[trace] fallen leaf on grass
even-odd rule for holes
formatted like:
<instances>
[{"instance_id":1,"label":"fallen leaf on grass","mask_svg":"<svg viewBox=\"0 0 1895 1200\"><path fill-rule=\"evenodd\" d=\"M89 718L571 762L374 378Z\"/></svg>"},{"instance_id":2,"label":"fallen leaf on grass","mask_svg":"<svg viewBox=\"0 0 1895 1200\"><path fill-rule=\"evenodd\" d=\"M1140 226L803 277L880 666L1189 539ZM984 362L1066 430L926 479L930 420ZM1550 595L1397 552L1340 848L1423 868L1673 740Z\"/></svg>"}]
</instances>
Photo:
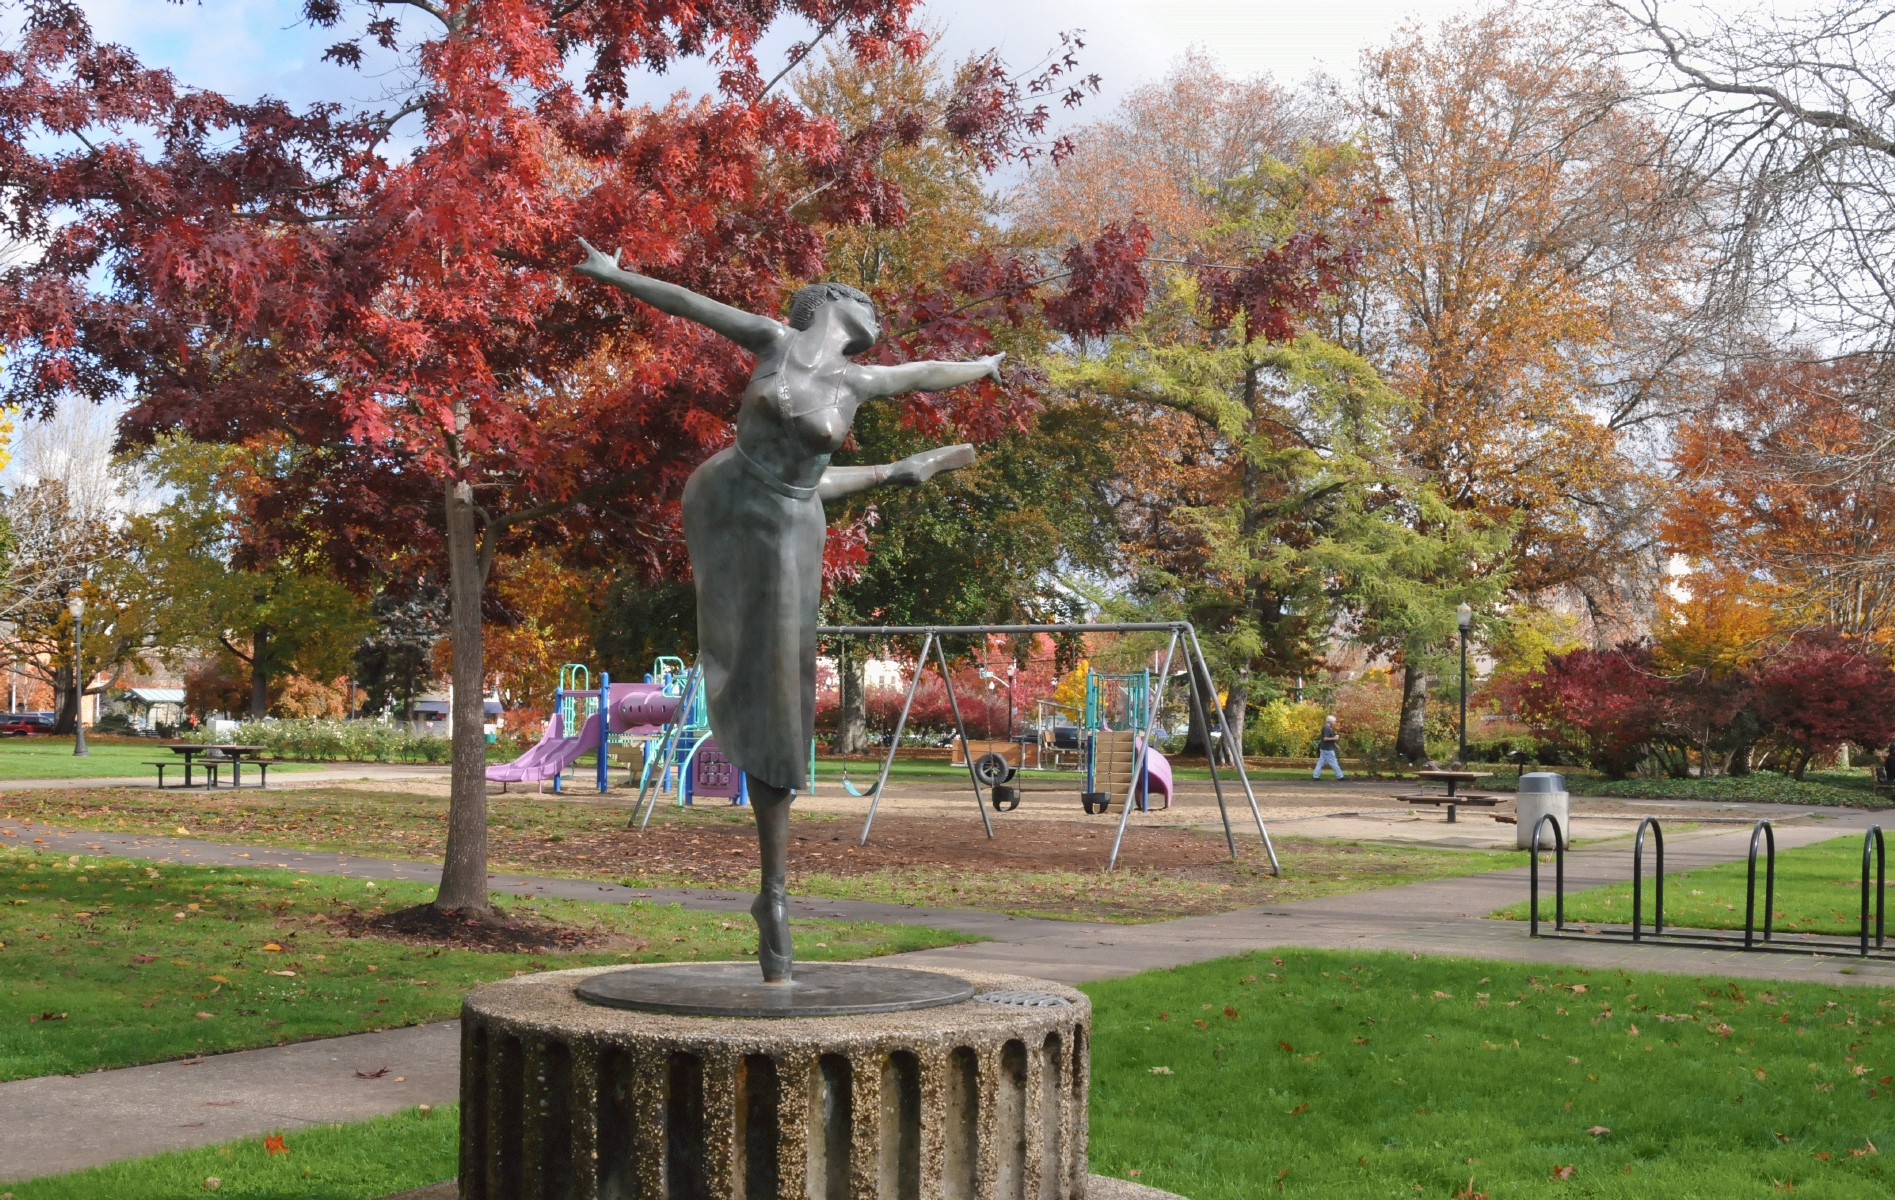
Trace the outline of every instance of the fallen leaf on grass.
<instances>
[{"instance_id":1,"label":"fallen leaf on grass","mask_svg":"<svg viewBox=\"0 0 1895 1200\"><path fill-rule=\"evenodd\" d=\"M50 1012L42 1012L36 1016L29 1014L28 1019L29 1023L47 1021L66 1020L68 1014L62 1012L58 1013Z\"/></svg>"},{"instance_id":2,"label":"fallen leaf on grass","mask_svg":"<svg viewBox=\"0 0 1895 1200\"><path fill-rule=\"evenodd\" d=\"M281 952L283 948L281 945L275 942L268 942L261 948L267 952Z\"/></svg>"},{"instance_id":3,"label":"fallen leaf on grass","mask_svg":"<svg viewBox=\"0 0 1895 1200\"><path fill-rule=\"evenodd\" d=\"M265 972L274 975L292 978L296 977L296 972L288 970L278 971L273 970Z\"/></svg>"},{"instance_id":4,"label":"fallen leaf on grass","mask_svg":"<svg viewBox=\"0 0 1895 1200\"><path fill-rule=\"evenodd\" d=\"M1865 1147L1858 1149L1852 1149L1850 1153L1852 1157L1861 1157L1880 1154L1872 1141L1865 1138Z\"/></svg>"},{"instance_id":5,"label":"fallen leaf on grass","mask_svg":"<svg viewBox=\"0 0 1895 1200\"><path fill-rule=\"evenodd\" d=\"M215 1176L204 1179L201 1186L205 1189L214 1191L221 1187L221 1179Z\"/></svg>"},{"instance_id":6,"label":"fallen leaf on grass","mask_svg":"<svg viewBox=\"0 0 1895 1200\"><path fill-rule=\"evenodd\" d=\"M200 1011L195 1014L197 1019L214 1019L214 1014L208 1012Z\"/></svg>"},{"instance_id":7,"label":"fallen leaf on grass","mask_svg":"<svg viewBox=\"0 0 1895 1200\"><path fill-rule=\"evenodd\" d=\"M1127 1172L1128 1177L1135 1178L1142 1174L1142 1169L1132 1169Z\"/></svg>"},{"instance_id":8,"label":"fallen leaf on grass","mask_svg":"<svg viewBox=\"0 0 1895 1200\"><path fill-rule=\"evenodd\" d=\"M1812 1156L1819 1161L1829 1161L1833 1155L1828 1151L1818 1151Z\"/></svg>"},{"instance_id":9,"label":"fallen leaf on grass","mask_svg":"<svg viewBox=\"0 0 1895 1200\"><path fill-rule=\"evenodd\" d=\"M1609 1137L1611 1133L1610 1128L1602 1125L1596 1125L1586 1130L1590 1135L1596 1138L1601 1137Z\"/></svg>"},{"instance_id":10,"label":"fallen leaf on grass","mask_svg":"<svg viewBox=\"0 0 1895 1200\"><path fill-rule=\"evenodd\" d=\"M388 1074L390 1069L385 1066L368 1072L358 1070L354 1072L356 1078L369 1079L375 1079L380 1078ZM1163 1073L1170 1074L1169 1068L1165 1068Z\"/></svg>"},{"instance_id":11,"label":"fallen leaf on grass","mask_svg":"<svg viewBox=\"0 0 1895 1200\"><path fill-rule=\"evenodd\" d=\"M1564 985L1575 995L1588 993L1589 989L1588 985L1582 984L1574 984L1572 985Z\"/></svg>"},{"instance_id":12,"label":"fallen leaf on grass","mask_svg":"<svg viewBox=\"0 0 1895 1200\"><path fill-rule=\"evenodd\" d=\"M1239 1019L1240 1013L1232 1007L1227 1006L1223 1008L1223 1015L1232 1020Z\"/></svg>"},{"instance_id":13,"label":"fallen leaf on grass","mask_svg":"<svg viewBox=\"0 0 1895 1200\"><path fill-rule=\"evenodd\" d=\"M211 981L220 985L229 983L228 978L221 974L213 974L206 977Z\"/></svg>"},{"instance_id":14,"label":"fallen leaf on grass","mask_svg":"<svg viewBox=\"0 0 1895 1200\"><path fill-rule=\"evenodd\" d=\"M1358 1045L1366 1045L1370 1044L1370 1039L1358 1036L1359 1037L1354 1038L1354 1043Z\"/></svg>"},{"instance_id":15,"label":"fallen leaf on grass","mask_svg":"<svg viewBox=\"0 0 1895 1200\"><path fill-rule=\"evenodd\" d=\"M1310 1104L1306 1102L1289 1111L1285 1115L1299 1115L1310 1109Z\"/></svg>"},{"instance_id":16,"label":"fallen leaf on grass","mask_svg":"<svg viewBox=\"0 0 1895 1200\"><path fill-rule=\"evenodd\" d=\"M280 1134L267 1135L264 1141L264 1146L268 1155L286 1154L290 1152L286 1145L284 1136Z\"/></svg>"},{"instance_id":17,"label":"fallen leaf on grass","mask_svg":"<svg viewBox=\"0 0 1895 1200\"><path fill-rule=\"evenodd\" d=\"M1473 1188L1474 1179L1470 1177L1467 1186L1454 1194L1453 1200L1488 1200L1488 1192L1476 1192Z\"/></svg>"},{"instance_id":18,"label":"fallen leaf on grass","mask_svg":"<svg viewBox=\"0 0 1895 1200\"><path fill-rule=\"evenodd\" d=\"M1578 1057L1568 1056L1568 1061L1569 1065L1579 1065L1581 1061Z\"/></svg>"},{"instance_id":19,"label":"fallen leaf on grass","mask_svg":"<svg viewBox=\"0 0 1895 1200\"><path fill-rule=\"evenodd\" d=\"M135 964L143 965L156 961L156 957L152 955L136 954L131 956L130 961Z\"/></svg>"},{"instance_id":20,"label":"fallen leaf on grass","mask_svg":"<svg viewBox=\"0 0 1895 1200\"><path fill-rule=\"evenodd\" d=\"M1763 1069L1759 1068L1754 1070L1754 1074L1755 1078L1761 1081L1767 1079L1767 1074Z\"/></svg>"},{"instance_id":21,"label":"fallen leaf on grass","mask_svg":"<svg viewBox=\"0 0 1895 1200\"><path fill-rule=\"evenodd\" d=\"M1294 1053L1294 1047L1289 1043L1285 1041L1279 1041L1278 1045L1281 1050L1286 1053Z\"/></svg>"},{"instance_id":22,"label":"fallen leaf on grass","mask_svg":"<svg viewBox=\"0 0 1895 1200\"><path fill-rule=\"evenodd\" d=\"M1576 1172L1576 1165L1555 1166L1551 1177L1555 1181L1566 1181L1572 1179Z\"/></svg>"},{"instance_id":23,"label":"fallen leaf on grass","mask_svg":"<svg viewBox=\"0 0 1895 1200\"><path fill-rule=\"evenodd\" d=\"M1150 1073L1154 1075L1162 1075L1169 1076L1173 1074L1172 1069L1166 1066L1158 1066L1150 1069ZM373 1076L364 1076L368 1078Z\"/></svg>"}]
</instances>

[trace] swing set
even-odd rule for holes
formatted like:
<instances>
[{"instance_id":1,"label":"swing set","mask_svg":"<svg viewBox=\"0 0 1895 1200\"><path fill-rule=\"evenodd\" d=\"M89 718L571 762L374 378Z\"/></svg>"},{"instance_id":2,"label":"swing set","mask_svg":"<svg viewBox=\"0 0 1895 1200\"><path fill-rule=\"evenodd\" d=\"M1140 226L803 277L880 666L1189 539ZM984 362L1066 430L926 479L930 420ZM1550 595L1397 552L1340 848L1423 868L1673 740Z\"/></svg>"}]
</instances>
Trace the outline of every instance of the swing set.
<instances>
[{"instance_id":1,"label":"swing set","mask_svg":"<svg viewBox=\"0 0 1895 1200\"><path fill-rule=\"evenodd\" d=\"M1169 633L1162 666L1154 678L1150 672L1091 677L1088 688L1087 724L1103 730L1116 717L1125 727L1115 731L1114 746L1123 741L1123 763L1116 756L1102 780L1096 754L1089 764L1086 812L1108 812L1112 792L1094 792L1094 785L1104 781L1116 792L1122 766L1126 782L1118 826L1107 868L1115 868L1129 818L1153 764L1153 739L1176 652L1183 646L1190 705L1201 727L1211 730L1210 713L1225 746L1235 746L1220 703L1205 705L1199 682L1212 678L1194 628L1188 621L1133 623L1072 623L962 626L822 626L816 632L826 638L921 636L922 642L915 669L878 776L867 791L858 790L848 779L845 760L845 787L852 796L872 798L859 843L868 843L879 804L923 673L929 669L930 653L944 683L955 728L966 754L970 785L987 837L994 837L982 784L1000 793L1011 770L1004 762L1001 783L984 782L974 759L942 640L944 636L975 635L1121 633ZM1239 751L1234 755L1237 778L1242 784L1274 876L1281 870ZM1239 856L1215 752L1209 758L1210 773L1230 854L1233 860ZM1018 807L1017 793L1006 810Z\"/></svg>"}]
</instances>

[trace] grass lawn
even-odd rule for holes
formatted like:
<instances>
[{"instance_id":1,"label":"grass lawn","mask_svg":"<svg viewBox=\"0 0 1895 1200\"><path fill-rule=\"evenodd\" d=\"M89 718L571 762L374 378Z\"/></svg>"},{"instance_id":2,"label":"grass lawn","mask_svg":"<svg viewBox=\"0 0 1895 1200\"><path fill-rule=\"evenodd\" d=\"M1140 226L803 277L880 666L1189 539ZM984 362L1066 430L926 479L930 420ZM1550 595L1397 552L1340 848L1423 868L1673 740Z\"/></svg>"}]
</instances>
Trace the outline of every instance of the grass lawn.
<instances>
[{"instance_id":1,"label":"grass lawn","mask_svg":"<svg viewBox=\"0 0 1895 1200\"><path fill-rule=\"evenodd\" d=\"M1203 869L1125 866L1109 877L1083 870L1015 869L988 861L983 838L976 853L951 858L945 842L921 845L894 865L833 870L799 846L791 854L791 887L797 894L992 911L1066 919L1146 921L1338 894L1520 866L1524 854L1379 846L1319 839L1286 838L1275 841L1285 876L1269 876L1254 842L1245 842L1241 865L1224 859L1222 835L1192 833L1208 847ZM446 799L437 796L319 786L263 792L154 792L140 789L34 790L0 794L0 817L96 831L199 837L232 843L334 851L412 861L438 861L444 849ZM645 836L624 831L629 807L508 793L490 797L489 845L494 868L553 876L618 879L634 887L716 886L755 890L757 883L752 822L746 809L659 807ZM821 815L799 819L793 830L833 827L844 846L854 844L857 819ZM1102 864L1111 830L1087 826L1100 849L1092 857ZM944 831L977 836L976 822ZM1167 834L1134 830L1127 842ZM885 817L877 831L896 827ZM709 849L692 852L692 839Z\"/></svg>"},{"instance_id":2,"label":"grass lawn","mask_svg":"<svg viewBox=\"0 0 1895 1200\"><path fill-rule=\"evenodd\" d=\"M1278 950L1087 985L1095 1004L1090 1151L1092 1169L1203 1200L1249 1200L1274 1195L1345 1198L1610 1197L1720 1200L1790 1191L1827 1200L1857 1200L1890 1192L1879 1145L1895 1145L1895 1032L1887 1026L1895 1000L1882 991L1371 954ZM362 1200L447 1177L454 1169L454 1112L446 1108L425 1118L411 1110L379 1122L289 1132L286 1155L269 1156L256 1138L12 1186L16 1200L147 1200L200 1194L211 1175L233 1196Z\"/></svg>"},{"instance_id":3,"label":"grass lawn","mask_svg":"<svg viewBox=\"0 0 1895 1200\"><path fill-rule=\"evenodd\" d=\"M1862 837L1846 836L1778 853L1776 865L1774 920L1776 930L1853 935L1860 929L1860 878ZM1690 871L1666 874L1665 925L1718 929L1744 928L1748 866L1743 860ZM1569 893L1564 906L1568 922L1630 924L1632 887L1629 882ZM1543 866L1541 919L1552 919L1551 876ZM1760 848L1756 900L1758 930L1762 927L1765 875ZM1495 912L1496 917L1524 921L1529 916L1525 902ZM1653 889L1649 876L1645 885L1643 921L1652 921ZM1891 862L1889 879L1895 884L1895 862ZM1895 913L1890 913L1891 930L1895 932Z\"/></svg>"},{"instance_id":4,"label":"grass lawn","mask_svg":"<svg viewBox=\"0 0 1895 1200\"><path fill-rule=\"evenodd\" d=\"M598 951L527 954L438 948L335 932L355 919L424 902L435 890L423 884L381 884L281 871L181 867L0 849L0 1079L82 1071L446 1019L457 1014L465 990L477 983L518 973L582 965L744 957L755 952L756 932L749 919L688 912L675 906L600 904L495 896L509 913L592 931ZM917 927L823 921L794 922L796 953L803 960L852 959L973 940L969 936Z\"/></svg>"},{"instance_id":5,"label":"grass lawn","mask_svg":"<svg viewBox=\"0 0 1895 1200\"><path fill-rule=\"evenodd\" d=\"M458 1165L458 1106L446 1106L428 1114L412 1108L377 1120L288 1130L274 1154L261 1137L122 1161L91 1169L9 1185L13 1200L172 1200L177 1197L212 1195L254 1200L369 1200L454 1177Z\"/></svg>"},{"instance_id":6,"label":"grass lawn","mask_svg":"<svg viewBox=\"0 0 1895 1200\"><path fill-rule=\"evenodd\" d=\"M1888 992L1390 955L1278 950L1085 986L1094 1001L1091 1168L1200 1200L1250 1200L1278 1194L1317 1197L1523 1197L1724 1198L1795 1193L1840 1200L1889 1195L1889 1175L1875 1146L1895 1145L1895 1036Z\"/></svg>"},{"instance_id":7,"label":"grass lawn","mask_svg":"<svg viewBox=\"0 0 1895 1200\"><path fill-rule=\"evenodd\" d=\"M88 734L89 757L73 756L73 738L44 735L0 739L0 780L103 778L145 776L156 782L156 770L145 763L176 760L176 770L166 771L168 782L181 782L183 760L157 741ZM316 767L299 764L286 764L270 768L275 772L311 770ZM228 770L220 776L228 780Z\"/></svg>"}]
</instances>

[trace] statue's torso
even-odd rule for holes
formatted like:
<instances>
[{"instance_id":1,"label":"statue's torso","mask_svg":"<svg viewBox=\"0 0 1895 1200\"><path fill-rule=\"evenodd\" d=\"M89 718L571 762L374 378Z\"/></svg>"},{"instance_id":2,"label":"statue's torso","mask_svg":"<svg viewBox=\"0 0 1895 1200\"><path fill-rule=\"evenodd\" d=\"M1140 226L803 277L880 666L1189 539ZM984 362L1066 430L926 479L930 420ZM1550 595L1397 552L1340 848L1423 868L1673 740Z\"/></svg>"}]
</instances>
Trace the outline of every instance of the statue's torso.
<instances>
[{"instance_id":1,"label":"statue's torso","mask_svg":"<svg viewBox=\"0 0 1895 1200\"><path fill-rule=\"evenodd\" d=\"M858 402L846 379L847 359L824 357L812 365L800 365L786 350L760 358L744 394L738 418L738 444L756 464L785 482L800 487L815 487L833 454L846 441Z\"/></svg>"}]
</instances>

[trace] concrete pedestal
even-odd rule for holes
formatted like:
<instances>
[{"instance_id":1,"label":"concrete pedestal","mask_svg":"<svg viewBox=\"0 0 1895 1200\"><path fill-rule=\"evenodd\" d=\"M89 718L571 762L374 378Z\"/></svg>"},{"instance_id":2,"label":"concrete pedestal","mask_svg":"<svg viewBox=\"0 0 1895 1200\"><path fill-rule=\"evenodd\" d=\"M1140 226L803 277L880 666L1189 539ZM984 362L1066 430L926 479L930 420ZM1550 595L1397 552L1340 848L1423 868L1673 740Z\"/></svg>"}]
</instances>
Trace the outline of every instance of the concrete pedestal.
<instances>
[{"instance_id":1,"label":"concrete pedestal","mask_svg":"<svg viewBox=\"0 0 1895 1200\"><path fill-rule=\"evenodd\" d=\"M1086 1196L1089 1000L1075 989L1034 979L963 972L975 998L918 1010L840 1016L751 1019L670 1015L587 1004L574 993L581 984L622 967L544 973L483 986L470 993L463 1007L461 1196L467 1200L1028 1200L1082 1200Z\"/></svg>"}]
</instances>

